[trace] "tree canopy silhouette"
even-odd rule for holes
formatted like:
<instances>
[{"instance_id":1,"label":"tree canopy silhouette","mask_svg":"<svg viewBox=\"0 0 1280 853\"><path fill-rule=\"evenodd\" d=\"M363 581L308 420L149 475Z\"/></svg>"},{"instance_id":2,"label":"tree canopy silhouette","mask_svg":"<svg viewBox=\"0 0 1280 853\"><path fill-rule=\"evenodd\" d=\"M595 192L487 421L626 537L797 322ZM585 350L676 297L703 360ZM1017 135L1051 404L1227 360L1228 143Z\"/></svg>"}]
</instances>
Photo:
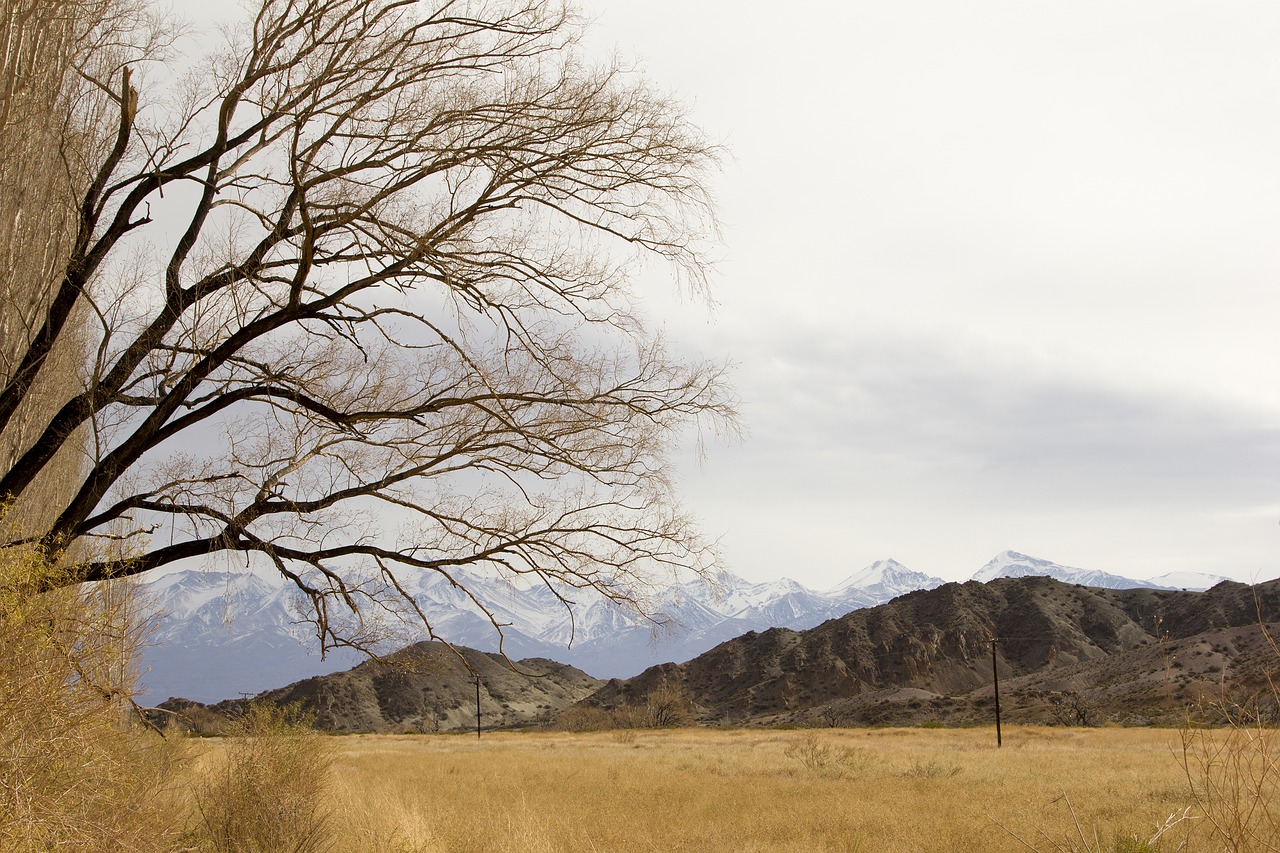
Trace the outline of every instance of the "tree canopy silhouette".
<instances>
[{"instance_id":1,"label":"tree canopy silhouette","mask_svg":"<svg viewBox=\"0 0 1280 853\"><path fill-rule=\"evenodd\" d=\"M592 65L578 48L583 26L571 9L535 0L265 0L254 16L202 62L181 73L145 17L105 15L71 37L74 60L55 74L48 104L59 130L49 159L74 194L63 241L44 251L46 270L8 269L5 299L28 299L6 336L0 375L0 435L9 457L0 473L0 497L15 508L41 501L40 521L6 527L7 546L33 548L70 568L49 583L95 580L218 553L249 553L269 562L310 600L324 644L361 644L360 632L338 616L373 604L414 608L402 585L407 572L486 568L547 584L569 601L573 589L589 587L645 613L644 590L657 571L714 566L715 552L679 505L670 474L670 450L694 428L732 429L736 419L723 365L675 355L637 312L633 275L647 257L668 263L687 292L703 295L714 221L704 181L718 153L676 104L619 64ZM68 452L83 458L60 469L57 500L34 491ZM127 562L101 558L92 541L110 540L134 556ZM48 380L67 352L83 354L77 369Z\"/></svg>"}]
</instances>

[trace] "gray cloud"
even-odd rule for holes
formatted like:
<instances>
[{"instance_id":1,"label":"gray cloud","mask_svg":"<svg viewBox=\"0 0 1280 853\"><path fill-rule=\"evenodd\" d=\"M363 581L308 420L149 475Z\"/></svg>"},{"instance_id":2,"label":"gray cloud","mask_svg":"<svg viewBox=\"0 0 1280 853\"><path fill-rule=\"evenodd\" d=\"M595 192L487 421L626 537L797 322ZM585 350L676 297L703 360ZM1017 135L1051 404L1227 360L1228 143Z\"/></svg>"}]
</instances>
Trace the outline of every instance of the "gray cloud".
<instances>
[{"instance_id":1,"label":"gray cloud","mask_svg":"<svg viewBox=\"0 0 1280 853\"><path fill-rule=\"evenodd\" d=\"M829 581L885 555L949 577L965 577L1001 548L1014 547L1074 564L1144 575L1176 569L1214 571L1246 578L1280 568L1268 555L1280 514L1280 427L1266 410L1253 411L1213 398L1160 391L1005 353L917 339L838 339L822 328L757 341L739 371L751 435L741 446L715 449L705 472L691 478L693 504L707 515L711 529L724 531L730 559L738 570L757 577L785 572Z\"/></svg>"},{"instance_id":2,"label":"gray cloud","mask_svg":"<svg viewBox=\"0 0 1280 853\"><path fill-rule=\"evenodd\" d=\"M805 470L825 460L848 466L854 487L858 469L873 468L900 481L914 479L916 469L982 490L1016 486L1042 495L1050 506L1141 503L1224 507L1250 505L1280 498L1280 425L1264 413L1244 411L1209 399L1185 399L1091 381L1089 377L996 363L923 341L830 341L820 332L782 344L748 377L744 397L769 403L750 408L756 454Z\"/></svg>"}]
</instances>

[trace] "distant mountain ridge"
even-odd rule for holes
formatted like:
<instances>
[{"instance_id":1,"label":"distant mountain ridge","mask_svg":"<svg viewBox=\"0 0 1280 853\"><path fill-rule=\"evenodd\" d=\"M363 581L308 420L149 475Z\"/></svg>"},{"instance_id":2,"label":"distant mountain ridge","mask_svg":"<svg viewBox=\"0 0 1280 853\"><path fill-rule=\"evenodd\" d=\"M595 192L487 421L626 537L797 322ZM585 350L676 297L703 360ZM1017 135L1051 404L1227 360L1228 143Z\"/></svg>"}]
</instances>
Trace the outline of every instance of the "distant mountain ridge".
<instances>
[{"instance_id":1,"label":"distant mountain ridge","mask_svg":"<svg viewBox=\"0 0 1280 853\"><path fill-rule=\"evenodd\" d=\"M1186 713L1188 707L1204 699L1242 701L1269 685L1280 665L1260 622L1275 628L1280 616L1280 580L1251 586L1227 581L1203 592L1087 587L1031 575L945 585L856 611L803 632L779 628L742 635L682 664L661 664L629 680L612 680L585 702L605 708L642 704L655 687L676 685L701 709L702 720L729 723L806 723L839 719L864 723L941 719L970 722L990 714L993 642L1008 711L1034 721L1052 713L1054 696L1081 694L1101 712L1132 715L1139 721Z\"/></svg>"},{"instance_id":2,"label":"distant mountain ridge","mask_svg":"<svg viewBox=\"0 0 1280 853\"><path fill-rule=\"evenodd\" d=\"M572 621L562 602L546 587L517 588L499 578L458 571L455 579L488 605L496 621L504 623L502 649L510 658L543 658L561 661L598 677L628 677L662 661L688 659L744 632L778 626L805 629L855 609L874 605L913 590L943 584L943 580L912 571L893 560L882 560L849 577L829 591L815 591L787 578L755 584L726 571L709 580L693 578L659 592L653 609L676 626L666 633L595 593L577 592ZM320 660L310 626L302 622L293 586L251 573L183 571L148 580L144 588L162 617L151 646L144 651L142 683L151 702L174 696L208 702L261 692L299 679L349 669L362 658L342 649ZM434 632L452 643L488 652L498 651L498 637L492 623L462 591L438 574L406 578L405 587L430 619ZM413 624L406 624L405 644L414 641Z\"/></svg>"},{"instance_id":3,"label":"distant mountain ridge","mask_svg":"<svg viewBox=\"0 0 1280 853\"><path fill-rule=\"evenodd\" d=\"M682 694L700 721L738 725L975 723L992 720L992 663L999 669L1006 721L1095 725L1107 720L1137 725L1185 723L1188 714L1238 713L1243 708L1274 712L1273 686L1280 664L1270 639L1280 626L1280 580L1252 586L1227 581L1203 592L1089 587L1031 575L944 585L903 595L885 604L857 610L802 632L777 627L736 637L687 662L655 665L634 678L604 683L572 667L545 659L525 659L513 665L499 655L425 641L343 672L308 678L261 694L253 700L301 708L321 730L344 732L455 731L474 727L478 702L483 726L501 728L550 723L573 704L593 706L615 720L635 720L636 710L651 706L654 689ZM177 722L201 733L216 733L245 710L248 699L227 699L212 706L180 699L164 702L156 721ZM603 718L598 711L560 720L565 725Z\"/></svg>"},{"instance_id":4,"label":"distant mountain ridge","mask_svg":"<svg viewBox=\"0 0 1280 853\"><path fill-rule=\"evenodd\" d=\"M664 661L685 661L741 634L778 627L802 631L857 609L879 605L909 592L941 586L943 581L884 558L856 572L829 590L815 591L789 578L756 583L726 572L711 580L690 579L659 592L654 608L679 627L665 634L597 594L578 593L572 622L562 603L545 587L518 588L496 577L458 573L456 579L489 606L498 622L505 624L503 650L510 658L544 658L562 662L601 678L626 678ZM151 646L144 651L142 681L148 701L157 702L169 696L212 702L271 689L308 677L349 669L363 659L351 651L339 650L320 660L311 627L301 620L295 590L280 579L246 572L182 571L147 579L143 587L162 616ZM457 644L487 652L499 649L494 625L462 591L438 574L406 578L406 588L429 618L437 635ZM1075 569L1007 550L979 570L975 579L1043 574L1070 583L1117 588L1153 585L1102 572ZM406 624L403 645L421 638L421 630ZM1196 577L1182 577L1178 586L1187 587ZM1206 587L1215 582L1208 576L1199 576Z\"/></svg>"}]
</instances>

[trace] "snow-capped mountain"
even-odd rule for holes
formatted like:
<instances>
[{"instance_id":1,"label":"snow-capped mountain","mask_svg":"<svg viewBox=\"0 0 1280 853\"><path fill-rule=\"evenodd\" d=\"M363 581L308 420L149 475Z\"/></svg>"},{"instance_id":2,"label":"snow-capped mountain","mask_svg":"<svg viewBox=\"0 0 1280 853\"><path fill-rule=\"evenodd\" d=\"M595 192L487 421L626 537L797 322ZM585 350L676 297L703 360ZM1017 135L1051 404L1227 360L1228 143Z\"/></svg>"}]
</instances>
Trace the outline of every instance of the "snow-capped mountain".
<instances>
[{"instance_id":1,"label":"snow-capped mountain","mask_svg":"<svg viewBox=\"0 0 1280 853\"><path fill-rule=\"evenodd\" d=\"M1190 591L1204 591L1220 583L1231 579L1220 575L1183 571L1163 574L1149 579L1145 584L1162 588L1179 589Z\"/></svg>"},{"instance_id":2,"label":"snow-capped mountain","mask_svg":"<svg viewBox=\"0 0 1280 853\"><path fill-rule=\"evenodd\" d=\"M1170 573L1146 580L1138 580L1098 570L1089 570L1070 567L1009 550L999 554L973 575L972 580L984 582L1003 577L1047 576L1064 582L1094 587L1118 589L1147 588L1202 591L1228 579L1222 576L1189 572Z\"/></svg>"},{"instance_id":3,"label":"snow-capped mountain","mask_svg":"<svg viewBox=\"0 0 1280 853\"><path fill-rule=\"evenodd\" d=\"M877 561L861 571L854 574L838 585L837 589L857 591L873 599L880 603L911 591L936 588L945 582L941 579L911 570L891 558Z\"/></svg>"},{"instance_id":4,"label":"snow-capped mountain","mask_svg":"<svg viewBox=\"0 0 1280 853\"><path fill-rule=\"evenodd\" d=\"M142 589L158 622L141 657L142 683L148 700L156 703L170 696L217 699L235 698L240 694L255 694L305 677L348 669L361 660L351 652L334 651L321 660L310 627L299 622L293 593L279 582L252 574L209 571L181 571L146 580Z\"/></svg>"},{"instance_id":5,"label":"snow-capped mountain","mask_svg":"<svg viewBox=\"0 0 1280 853\"><path fill-rule=\"evenodd\" d=\"M468 592L436 573L404 578L405 589L425 614L437 637L480 650L499 651L499 635L493 623L503 625L501 650L511 658L544 657L573 665L599 678L630 677L657 663L683 662L748 631L780 627L803 630L856 609L878 605L908 592L937 587L944 582L885 558L857 572L830 590L816 591L787 578L757 584L727 572L710 579L694 578L660 590L648 607L667 626L644 620L591 591L571 591L571 610L546 586L512 584L500 578L459 571L454 577ZM142 680L148 701L158 702L172 695L210 702L279 687L302 678L350 668L361 659L353 652L337 651L320 660L312 628L303 621L295 589L281 579L244 572L180 571L147 580L144 584L161 616L152 646L144 651ZM975 573L974 581L1042 574L1070 583L1119 589L1139 587L1198 590L1213 586L1224 578L1180 572L1142 581L1100 571L1074 568L1006 550ZM422 625L408 619L372 627L389 632L388 649L423 639ZM492 619L478 608L467 592L486 603Z\"/></svg>"},{"instance_id":6,"label":"snow-capped mountain","mask_svg":"<svg viewBox=\"0 0 1280 853\"><path fill-rule=\"evenodd\" d=\"M435 635L472 648L497 652L499 637L493 622L503 625L501 650L513 659L544 656L577 667L600 678L629 677L656 663L687 660L747 631L781 627L803 630L861 607L874 606L911 590L940 585L942 580L909 570L893 560L881 560L828 591L815 591L787 578L756 584L727 572L710 579L693 578L661 591L650 609L659 615L659 622L644 620L595 593L574 590L571 611L545 586L516 586L500 578L457 572L454 578L488 607L492 620L463 591L441 575L429 574L406 578L404 586L428 618ZM145 585L161 618L151 646L144 651L142 681L148 701L159 701L171 695L210 702L280 686L302 678L348 668L358 661L352 652L332 653L322 661L291 585L250 573L181 571L148 580ZM421 626L407 620L393 627L395 643L406 644L422 638Z\"/></svg>"}]
</instances>

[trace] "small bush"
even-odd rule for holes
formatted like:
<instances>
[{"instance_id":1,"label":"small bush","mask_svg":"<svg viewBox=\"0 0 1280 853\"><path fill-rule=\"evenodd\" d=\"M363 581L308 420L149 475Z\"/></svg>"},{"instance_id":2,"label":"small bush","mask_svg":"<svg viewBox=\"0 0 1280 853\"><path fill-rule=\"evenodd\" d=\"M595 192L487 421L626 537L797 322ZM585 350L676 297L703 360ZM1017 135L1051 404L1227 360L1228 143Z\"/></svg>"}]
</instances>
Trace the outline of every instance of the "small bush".
<instances>
[{"instance_id":1,"label":"small bush","mask_svg":"<svg viewBox=\"0 0 1280 853\"><path fill-rule=\"evenodd\" d=\"M957 775L961 770L961 766L931 759L923 762L919 761L915 762L905 771L904 775L910 777L933 780L951 778Z\"/></svg>"},{"instance_id":2,"label":"small bush","mask_svg":"<svg viewBox=\"0 0 1280 853\"><path fill-rule=\"evenodd\" d=\"M190 834L192 842L202 849L224 853L311 853L329 848L330 828L325 807L332 753L325 741L295 710L257 702L230 729L231 738L220 763L196 786L195 799L198 821Z\"/></svg>"},{"instance_id":3,"label":"small bush","mask_svg":"<svg viewBox=\"0 0 1280 853\"><path fill-rule=\"evenodd\" d=\"M611 714L605 709L595 706L583 704L576 704L566 709L557 716L553 727L558 730L577 733L584 732L603 731L614 727L614 722Z\"/></svg>"},{"instance_id":4,"label":"small bush","mask_svg":"<svg viewBox=\"0 0 1280 853\"><path fill-rule=\"evenodd\" d=\"M823 743L815 734L808 734L798 741L791 743L784 749L784 753L787 757L798 761L808 769L818 769L828 766L832 761L834 750L830 745Z\"/></svg>"},{"instance_id":5,"label":"small bush","mask_svg":"<svg viewBox=\"0 0 1280 853\"><path fill-rule=\"evenodd\" d=\"M807 769L824 775L843 776L851 772L865 770L871 761L868 751L863 749L837 747L823 741L817 734L809 733L785 747L784 753L787 757L797 761Z\"/></svg>"}]
</instances>

